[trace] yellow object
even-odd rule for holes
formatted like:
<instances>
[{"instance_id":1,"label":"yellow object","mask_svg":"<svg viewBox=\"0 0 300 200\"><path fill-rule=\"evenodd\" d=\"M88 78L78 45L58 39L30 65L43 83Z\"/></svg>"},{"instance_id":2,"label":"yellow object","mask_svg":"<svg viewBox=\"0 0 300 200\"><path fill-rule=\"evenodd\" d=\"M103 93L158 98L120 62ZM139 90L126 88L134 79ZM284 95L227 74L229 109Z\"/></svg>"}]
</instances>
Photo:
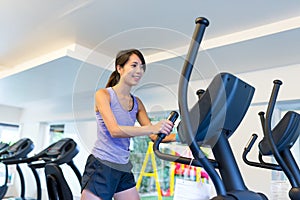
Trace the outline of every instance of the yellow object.
<instances>
[{"instance_id":1,"label":"yellow object","mask_svg":"<svg viewBox=\"0 0 300 200\"><path fill-rule=\"evenodd\" d=\"M158 200L162 200L162 197L160 185L157 171L157 167L155 157L153 150L153 142L149 142L148 147L143 164L141 169L140 174L138 178L136 186L137 190L139 189L141 185L142 179L144 176L149 177L154 177L155 179L156 187L158 195ZM151 156L151 160L153 172L152 173L146 172L145 171L149 158L149 156Z\"/></svg>"},{"instance_id":2,"label":"yellow object","mask_svg":"<svg viewBox=\"0 0 300 200\"><path fill-rule=\"evenodd\" d=\"M173 162L171 162L171 166L170 171L171 169L170 174L171 172L170 177L170 185L169 183L170 187L170 196L173 196L174 195L175 179L175 163ZM172 154L175 155L175 153L176 152L172 151Z\"/></svg>"},{"instance_id":3,"label":"yellow object","mask_svg":"<svg viewBox=\"0 0 300 200\"><path fill-rule=\"evenodd\" d=\"M201 168L197 167L196 170L196 182L200 182L201 176ZM201 182L204 182L202 179Z\"/></svg>"}]
</instances>

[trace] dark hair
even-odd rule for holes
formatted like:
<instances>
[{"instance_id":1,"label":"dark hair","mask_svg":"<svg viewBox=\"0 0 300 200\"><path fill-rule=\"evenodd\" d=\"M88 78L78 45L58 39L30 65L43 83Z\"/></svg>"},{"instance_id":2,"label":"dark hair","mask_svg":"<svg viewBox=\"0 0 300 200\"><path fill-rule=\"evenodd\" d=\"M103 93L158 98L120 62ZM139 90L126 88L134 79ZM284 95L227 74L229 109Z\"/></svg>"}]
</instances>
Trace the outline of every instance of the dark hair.
<instances>
[{"instance_id":1,"label":"dark hair","mask_svg":"<svg viewBox=\"0 0 300 200\"><path fill-rule=\"evenodd\" d=\"M115 71L113 71L109 78L108 83L107 81L106 87L112 87L116 85L119 81L120 77L120 75L117 70L117 66L120 65L118 66L124 67L124 66L128 61L130 57L130 56L134 54L138 56L141 61L143 66L144 66L144 70L146 70L146 65L145 60L143 55L139 50L135 49L130 49L126 50L123 50L118 53L115 60Z\"/></svg>"}]
</instances>

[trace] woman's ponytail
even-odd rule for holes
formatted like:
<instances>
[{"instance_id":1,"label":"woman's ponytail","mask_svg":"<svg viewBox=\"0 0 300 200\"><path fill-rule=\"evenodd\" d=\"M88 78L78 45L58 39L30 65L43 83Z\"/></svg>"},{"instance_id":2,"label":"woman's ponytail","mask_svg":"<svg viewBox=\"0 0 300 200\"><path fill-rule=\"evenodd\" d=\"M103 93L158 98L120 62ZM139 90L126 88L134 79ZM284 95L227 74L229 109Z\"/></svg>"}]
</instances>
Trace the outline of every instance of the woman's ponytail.
<instances>
[{"instance_id":1,"label":"woman's ponytail","mask_svg":"<svg viewBox=\"0 0 300 200\"><path fill-rule=\"evenodd\" d=\"M106 85L106 88L115 86L119 81L120 77L120 75L117 70L116 70L112 72Z\"/></svg>"}]
</instances>

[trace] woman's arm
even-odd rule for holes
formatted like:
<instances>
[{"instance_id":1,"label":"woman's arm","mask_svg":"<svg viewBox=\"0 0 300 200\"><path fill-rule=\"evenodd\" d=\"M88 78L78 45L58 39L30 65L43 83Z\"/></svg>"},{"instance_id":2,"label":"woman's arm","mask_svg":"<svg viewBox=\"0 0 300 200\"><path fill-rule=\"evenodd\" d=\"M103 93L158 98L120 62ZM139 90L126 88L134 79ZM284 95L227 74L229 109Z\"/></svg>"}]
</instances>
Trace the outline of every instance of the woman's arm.
<instances>
[{"instance_id":1,"label":"woman's arm","mask_svg":"<svg viewBox=\"0 0 300 200\"><path fill-rule=\"evenodd\" d=\"M176 142L176 135L175 133L171 133L165 137L162 141L162 143ZM149 135L149 138L153 141L155 141L157 139L158 135L156 134L153 134Z\"/></svg>"},{"instance_id":2,"label":"woman's arm","mask_svg":"<svg viewBox=\"0 0 300 200\"><path fill-rule=\"evenodd\" d=\"M148 116L145 108L142 102L139 98L136 97L137 101L138 101L139 109L137 117L137 120L141 126L147 125L151 125L151 122ZM162 142L175 142L176 140L176 134L172 133L170 134L169 134L164 138ZM157 134L150 134L149 137L152 141L155 141L157 137Z\"/></svg>"},{"instance_id":3,"label":"woman's arm","mask_svg":"<svg viewBox=\"0 0 300 200\"><path fill-rule=\"evenodd\" d=\"M110 104L110 96L107 90L105 89L101 89L96 92L95 96L95 100L96 104L95 107L95 111L99 111L103 119L106 126L112 137L124 138L128 137L139 136L154 134L160 133L169 134L173 126L172 122L168 120L163 120L158 123L154 125L150 124L146 124L140 127L130 126L122 126L118 125L117 121L111 109Z\"/></svg>"}]
</instances>

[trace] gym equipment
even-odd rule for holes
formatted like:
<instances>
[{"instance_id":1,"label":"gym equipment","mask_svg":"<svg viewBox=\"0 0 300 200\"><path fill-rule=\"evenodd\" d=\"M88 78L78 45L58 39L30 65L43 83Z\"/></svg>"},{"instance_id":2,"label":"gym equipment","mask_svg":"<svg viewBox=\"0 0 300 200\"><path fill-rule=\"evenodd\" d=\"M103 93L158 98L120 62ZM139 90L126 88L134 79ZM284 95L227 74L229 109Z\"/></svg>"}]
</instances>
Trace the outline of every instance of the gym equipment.
<instances>
[{"instance_id":1,"label":"gym equipment","mask_svg":"<svg viewBox=\"0 0 300 200\"><path fill-rule=\"evenodd\" d=\"M300 173L299 168L290 150L298 138L300 133L300 115L293 111L288 111L284 116L277 124L272 130L271 127L271 122L272 116L276 102L280 86L283 83L279 80L275 80L273 88L266 113L266 117L264 116L265 112L260 112L259 114L263 131L264 137L259 143L259 154L258 156L259 162L255 161L250 161L247 159L247 155L250 151L258 137L257 134L253 134L244 150L243 155L243 159L247 165L268 169L283 171L286 175L292 187L289 192L289 197L293 200L300 200ZM278 164L268 163L263 160L263 156L274 156L274 157Z\"/></svg>"},{"instance_id":2,"label":"gym equipment","mask_svg":"<svg viewBox=\"0 0 300 200\"><path fill-rule=\"evenodd\" d=\"M0 142L0 154L1 156L1 152L9 146L7 143Z\"/></svg>"},{"instance_id":3,"label":"gym equipment","mask_svg":"<svg viewBox=\"0 0 300 200\"><path fill-rule=\"evenodd\" d=\"M217 195L214 200L224 199L261 200L268 199L265 195L253 192L248 190L244 182L238 167L231 148L228 139L234 132L242 120L250 104L255 89L250 85L231 74L227 73L221 73L215 76L206 90L199 90L197 94L199 98L198 102L189 111L187 103L187 96L188 84L193 67L205 29L209 24L208 20L204 18L196 18L196 26L185 62L180 77L178 93L179 109L182 119L178 127L178 133L181 141L188 145L195 159L188 158L166 154L159 151L159 145L165 135L161 135L155 142L154 147L154 151L159 158L170 161L197 166L203 167L210 177L216 189ZM201 145L211 147L215 160L211 160L207 158L200 148ZM217 172L215 168L219 170L220 176Z\"/></svg>"},{"instance_id":4,"label":"gym equipment","mask_svg":"<svg viewBox=\"0 0 300 200\"><path fill-rule=\"evenodd\" d=\"M51 164L60 165L65 164L65 163L69 165L75 173L78 178L79 182L81 181L81 175L79 171L73 162L72 159L78 154L79 150L77 149L77 145L75 141L73 139L69 138L64 138L52 144L43 150L39 153L31 157L22 159L16 159L7 161L7 163L12 164L14 164L27 163L29 168L31 169L34 175L36 181L37 187L37 200L41 200L41 186L40 179L38 175L37 170L39 168L44 168L46 165ZM48 177L46 174L47 181L48 183ZM64 191L62 192L66 192L68 191Z\"/></svg>"},{"instance_id":5,"label":"gym equipment","mask_svg":"<svg viewBox=\"0 0 300 200\"><path fill-rule=\"evenodd\" d=\"M59 165L66 163L68 165L69 165L75 174L80 184L81 184L81 174L78 169L75 165L72 159L77 155L79 151L75 142L71 139L63 139L56 143L56 145L51 147L51 151L50 155L57 155L58 157L55 162L48 162L45 166L45 172L47 184L48 194L49 200L55 200L57 199L62 200L66 200L73 199L73 196L71 190L68 185L67 181L65 179L62 171Z\"/></svg>"},{"instance_id":6,"label":"gym equipment","mask_svg":"<svg viewBox=\"0 0 300 200\"><path fill-rule=\"evenodd\" d=\"M49 200L53 200L57 199L62 200L66 200L73 199L72 191L71 190L66 180L63 175L63 173L61 169L57 164L52 163L45 165L45 170L47 185L48 194Z\"/></svg>"},{"instance_id":7,"label":"gym equipment","mask_svg":"<svg viewBox=\"0 0 300 200\"><path fill-rule=\"evenodd\" d=\"M15 143L10 146L7 145L5 148L0 151L0 162L2 162L5 166L5 180L4 184L0 187L0 199L3 199L7 191L8 187L7 185L8 181L8 165L11 165L7 162L12 159L19 159L26 158L29 153L33 150L34 146L32 141L28 138L22 138ZM17 164L16 163L16 168L19 176L21 188L21 198L24 199L25 193L25 182L23 174L21 169L19 165Z\"/></svg>"}]
</instances>

